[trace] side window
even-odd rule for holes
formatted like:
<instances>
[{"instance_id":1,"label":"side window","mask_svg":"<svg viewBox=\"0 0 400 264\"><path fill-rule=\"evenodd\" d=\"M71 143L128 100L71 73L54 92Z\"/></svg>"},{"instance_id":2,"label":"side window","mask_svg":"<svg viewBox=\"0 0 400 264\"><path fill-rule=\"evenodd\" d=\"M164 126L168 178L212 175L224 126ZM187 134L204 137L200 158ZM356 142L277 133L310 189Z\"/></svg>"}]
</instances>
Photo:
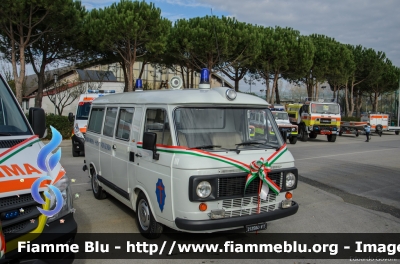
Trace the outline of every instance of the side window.
<instances>
[{"instance_id":1,"label":"side window","mask_svg":"<svg viewBox=\"0 0 400 264\"><path fill-rule=\"evenodd\" d=\"M117 107L108 107L106 113L104 124L103 133L103 135L111 137L113 137L113 135L115 124L117 112Z\"/></svg>"},{"instance_id":2,"label":"side window","mask_svg":"<svg viewBox=\"0 0 400 264\"><path fill-rule=\"evenodd\" d=\"M164 109L147 109L146 114L145 128L144 132L153 132L157 134L157 144L170 145L172 145L172 141L167 113Z\"/></svg>"},{"instance_id":3,"label":"side window","mask_svg":"<svg viewBox=\"0 0 400 264\"><path fill-rule=\"evenodd\" d=\"M101 129L103 120L104 112L104 108L93 108L91 112L91 113L88 125L88 131L90 131L101 134Z\"/></svg>"},{"instance_id":4,"label":"side window","mask_svg":"<svg viewBox=\"0 0 400 264\"><path fill-rule=\"evenodd\" d=\"M120 108L118 121L116 133L116 138L118 138L124 140L129 140L131 128L131 126L133 118L134 108Z\"/></svg>"}]
</instances>

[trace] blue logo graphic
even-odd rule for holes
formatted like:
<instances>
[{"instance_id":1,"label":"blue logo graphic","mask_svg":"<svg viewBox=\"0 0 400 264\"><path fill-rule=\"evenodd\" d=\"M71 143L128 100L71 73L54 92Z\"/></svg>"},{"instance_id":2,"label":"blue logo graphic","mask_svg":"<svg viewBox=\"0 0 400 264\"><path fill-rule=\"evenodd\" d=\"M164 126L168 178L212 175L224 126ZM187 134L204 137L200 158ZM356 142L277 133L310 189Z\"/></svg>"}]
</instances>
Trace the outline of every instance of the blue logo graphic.
<instances>
[{"instance_id":1,"label":"blue logo graphic","mask_svg":"<svg viewBox=\"0 0 400 264\"><path fill-rule=\"evenodd\" d=\"M49 143L42 148L38 154L37 163L38 167L42 170L46 172L51 175L53 170L61 159L61 149L58 149L56 153L52 155L52 151L56 149L60 144L62 140L61 134L57 131L54 127L50 126L52 133L52 138ZM61 209L63 205L63 198L61 193L59 189L51 184L47 184L47 187L51 190L55 197L56 207L52 210L45 210L39 207L37 207L40 212L48 217L50 217L58 213ZM31 189L31 193L34 200L40 204L46 204L39 192L39 188L43 180L54 180L50 175L41 177L35 181L32 185ZM52 196L48 191L45 191L44 194L47 198L51 200ZM57 175L58 173L54 174Z\"/></svg>"},{"instance_id":2,"label":"blue logo graphic","mask_svg":"<svg viewBox=\"0 0 400 264\"><path fill-rule=\"evenodd\" d=\"M165 192L165 187L161 179L158 179L158 181L156 185L156 193L157 199L161 212L163 211L165 200L166 195Z\"/></svg>"}]
</instances>

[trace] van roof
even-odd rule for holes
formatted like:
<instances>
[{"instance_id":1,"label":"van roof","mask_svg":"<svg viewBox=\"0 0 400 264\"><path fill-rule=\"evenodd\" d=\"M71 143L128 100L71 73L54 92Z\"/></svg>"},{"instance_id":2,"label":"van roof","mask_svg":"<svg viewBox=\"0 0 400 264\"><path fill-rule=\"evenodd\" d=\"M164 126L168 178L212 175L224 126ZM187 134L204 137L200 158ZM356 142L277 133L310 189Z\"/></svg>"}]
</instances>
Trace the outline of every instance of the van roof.
<instances>
[{"instance_id":1,"label":"van roof","mask_svg":"<svg viewBox=\"0 0 400 264\"><path fill-rule=\"evenodd\" d=\"M249 105L268 106L269 104L264 100L256 96L238 92L236 99L231 101L226 98L226 91L231 88L223 87L217 87L219 88L205 89L183 89L171 90L173 89L129 92L104 96L98 98L93 101L93 105L102 104L113 104L117 103L122 104L183 104L218 104L241 105Z\"/></svg>"}]
</instances>

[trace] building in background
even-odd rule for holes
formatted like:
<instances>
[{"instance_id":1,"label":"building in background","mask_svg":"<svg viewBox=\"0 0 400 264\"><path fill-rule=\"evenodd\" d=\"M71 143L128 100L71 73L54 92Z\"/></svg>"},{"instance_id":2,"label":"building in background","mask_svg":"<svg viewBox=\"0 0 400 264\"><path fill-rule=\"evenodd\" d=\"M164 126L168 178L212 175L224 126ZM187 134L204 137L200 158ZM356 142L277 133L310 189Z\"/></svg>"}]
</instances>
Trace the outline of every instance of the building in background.
<instances>
[{"instance_id":1,"label":"building in background","mask_svg":"<svg viewBox=\"0 0 400 264\"><path fill-rule=\"evenodd\" d=\"M80 94L89 92L87 90L104 90L108 91L113 90L117 93L124 91L125 86L123 68L117 63L106 65L98 65L82 69L77 69L73 66L59 68L47 71L46 73L44 89L42 101L42 107L46 113L52 113L57 115L61 110L61 115L67 116L69 112L75 112L78 102ZM183 88L187 87L187 81L189 78L189 88L197 88L200 81L200 72L192 72L186 73L186 68L183 78L181 73L173 70L157 66L157 65L146 64L143 70L142 77L143 86L144 90L148 90L161 89L162 84L168 81L174 76L180 76L184 83ZM38 87L36 74L26 77L26 87L24 93L22 107L26 114L31 106L35 106L35 98ZM234 88L231 84L218 75L212 75L210 79L211 87L217 87L224 86ZM142 62L136 62L134 66L134 82L142 69ZM58 105L61 109L57 109L55 105ZM62 108L60 104L65 104ZM76 99L71 101L72 97Z\"/></svg>"}]
</instances>

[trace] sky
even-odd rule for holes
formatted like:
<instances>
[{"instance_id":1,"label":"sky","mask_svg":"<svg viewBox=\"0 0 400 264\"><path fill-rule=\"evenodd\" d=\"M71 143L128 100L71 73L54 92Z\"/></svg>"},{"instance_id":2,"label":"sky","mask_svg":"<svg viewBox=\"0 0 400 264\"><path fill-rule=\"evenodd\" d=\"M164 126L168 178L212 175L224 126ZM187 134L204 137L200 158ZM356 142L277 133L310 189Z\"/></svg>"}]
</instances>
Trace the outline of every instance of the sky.
<instances>
[{"instance_id":1,"label":"sky","mask_svg":"<svg viewBox=\"0 0 400 264\"><path fill-rule=\"evenodd\" d=\"M360 45L366 48L372 48L376 51L383 51L393 64L400 68L400 0L394 0L275 0L151 0L144 0L148 2L152 2L162 11L161 15L173 22L179 19L188 19L193 17L209 15L228 16L234 17L239 21L266 26L290 27L299 31L301 35L320 34L325 35L345 44ZM84 6L89 10L96 8L103 8L110 5L116 1L102 0L81 0ZM33 74L33 70L28 66L28 74ZM257 84L252 90L258 90L261 84ZM241 82L240 87L245 84Z\"/></svg>"},{"instance_id":2,"label":"sky","mask_svg":"<svg viewBox=\"0 0 400 264\"><path fill-rule=\"evenodd\" d=\"M152 2L162 10L162 16L174 22L178 19L209 15L226 16L234 17L239 21L266 26L290 27L299 31L301 35L320 34L325 35L345 44L360 45L367 48L372 48L376 51L383 51L393 64L400 68L400 1L396 0L277 0L157 0L149 1L145 2ZM81 0L87 9L100 8L111 5L114 1L102 0Z\"/></svg>"}]
</instances>

